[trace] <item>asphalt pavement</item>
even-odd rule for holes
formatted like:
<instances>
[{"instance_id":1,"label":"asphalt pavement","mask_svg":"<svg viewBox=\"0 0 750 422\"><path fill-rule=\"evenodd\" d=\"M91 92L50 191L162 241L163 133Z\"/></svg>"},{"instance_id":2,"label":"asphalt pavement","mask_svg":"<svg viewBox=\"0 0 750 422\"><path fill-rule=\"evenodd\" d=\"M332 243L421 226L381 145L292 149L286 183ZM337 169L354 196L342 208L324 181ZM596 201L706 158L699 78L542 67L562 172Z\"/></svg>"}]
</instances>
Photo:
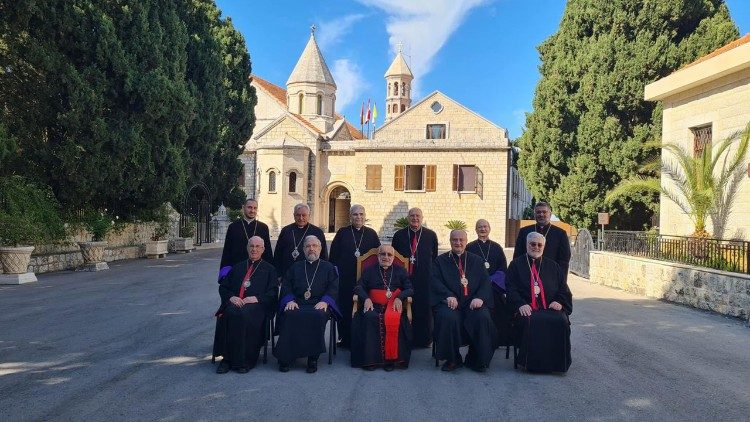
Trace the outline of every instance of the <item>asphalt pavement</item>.
<instances>
[{"instance_id":1,"label":"asphalt pavement","mask_svg":"<svg viewBox=\"0 0 750 422\"><path fill-rule=\"evenodd\" d=\"M574 295L571 338L573 363L567 375L534 375L515 370L499 349L488 372L477 373L465 368L446 374L435 368L429 349L414 350L409 370L367 372L349 367L349 352L340 349L332 366L327 365L327 355L322 356L317 374L305 374L302 363L287 373L278 373L275 358L245 374L216 375L210 357L214 326L213 314L219 303L216 277L221 250L213 249L182 255L171 254L164 260L131 260L110 263L110 271L91 273L67 271L38 275L39 282L18 286L0 286L0 421L38 420L345 420L599 420L747 420L750 409L750 329L740 321L591 284L571 275L570 285Z\"/></svg>"}]
</instances>

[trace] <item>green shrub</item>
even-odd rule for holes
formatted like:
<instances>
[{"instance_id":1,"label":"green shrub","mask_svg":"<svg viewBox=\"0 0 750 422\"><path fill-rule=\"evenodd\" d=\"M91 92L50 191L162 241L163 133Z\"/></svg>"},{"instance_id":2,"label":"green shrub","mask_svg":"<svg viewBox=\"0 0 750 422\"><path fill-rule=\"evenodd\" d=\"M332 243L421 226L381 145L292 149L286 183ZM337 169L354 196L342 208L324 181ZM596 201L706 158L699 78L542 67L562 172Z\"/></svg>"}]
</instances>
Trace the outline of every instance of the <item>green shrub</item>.
<instances>
[{"instance_id":1,"label":"green shrub","mask_svg":"<svg viewBox=\"0 0 750 422\"><path fill-rule=\"evenodd\" d=\"M0 245L12 246L45 244L63 240L66 236L66 232L60 209L60 205L49 187L36 184L20 176L11 176L0 179Z\"/></svg>"},{"instance_id":2,"label":"green shrub","mask_svg":"<svg viewBox=\"0 0 750 422\"><path fill-rule=\"evenodd\" d=\"M395 223L394 222L394 227L398 230L409 226L409 221L407 217L402 217L398 219L397 219Z\"/></svg>"},{"instance_id":3,"label":"green shrub","mask_svg":"<svg viewBox=\"0 0 750 422\"><path fill-rule=\"evenodd\" d=\"M460 220L449 220L445 225L445 227L451 230L466 230L467 226L465 222Z\"/></svg>"}]
</instances>

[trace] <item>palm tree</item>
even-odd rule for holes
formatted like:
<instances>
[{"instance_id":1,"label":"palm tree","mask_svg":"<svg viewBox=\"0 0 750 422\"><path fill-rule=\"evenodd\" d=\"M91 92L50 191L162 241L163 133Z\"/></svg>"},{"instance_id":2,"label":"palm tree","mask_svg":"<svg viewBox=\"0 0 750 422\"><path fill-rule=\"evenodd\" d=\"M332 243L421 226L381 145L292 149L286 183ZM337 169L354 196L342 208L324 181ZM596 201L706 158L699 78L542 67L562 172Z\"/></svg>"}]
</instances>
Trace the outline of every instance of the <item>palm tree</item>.
<instances>
[{"instance_id":1,"label":"palm tree","mask_svg":"<svg viewBox=\"0 0 750 422\"><path fill-rule=\"evenodd\" d=\"M750 121L743 130L735 132L715 145L707 143L699 155L695 158L691 152L680 146L672 144L661 145L661 149L673 155L674 161L662 161L657 157L643 166L640 170L646 172L661 168L661 174L673 182L673 188L663 186L657 176L634 176L621 182L606 195L607 202L637 192L647 192L660 193L679 206L682 211L690 217L694 225L694 237L709 237L706 227L707 218L711 218L715 237L722 237L741 179L744 175L743 163L750 143ZM729 149L738 139L739 143L730 158Z\"/></svg>"}]
</instances>

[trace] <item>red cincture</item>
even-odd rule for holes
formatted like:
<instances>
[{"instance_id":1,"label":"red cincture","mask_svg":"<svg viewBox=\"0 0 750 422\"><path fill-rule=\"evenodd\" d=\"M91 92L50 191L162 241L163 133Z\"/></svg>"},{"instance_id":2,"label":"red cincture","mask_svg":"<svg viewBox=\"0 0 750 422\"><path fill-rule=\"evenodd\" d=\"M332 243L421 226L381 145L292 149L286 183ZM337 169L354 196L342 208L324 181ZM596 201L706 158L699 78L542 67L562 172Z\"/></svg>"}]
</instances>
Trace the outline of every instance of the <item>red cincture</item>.
<instances>
[{"instance_id":1,"label":"red cincture","mask_svg":"<svg viewBox=\"0 0 750 422\"><path fill-rule=\"evenodd\" d=\"M531 304L532 310L539 310L538 306L535 293L534 295L534 285L536 280L539 287L542 304L542 309L547 309L547 305L544 288L543 284L537 269L535 261L532 261L531 272L530 293L531 291Z\"/></svg>"},{"instance_id":2,"label":"red cincture","mask_svg":"<svg viewBox=\"0 0 750 422\"><path fill-rule=\"evenodd\" d=\"M458 259L459 273L461 277L461 282L463 286L463 294L464 296L468 296L468 282L464 283L465 280L467 280L465 274L463 266L461 259L459 254Z\"/></svg>"}]
</instances>

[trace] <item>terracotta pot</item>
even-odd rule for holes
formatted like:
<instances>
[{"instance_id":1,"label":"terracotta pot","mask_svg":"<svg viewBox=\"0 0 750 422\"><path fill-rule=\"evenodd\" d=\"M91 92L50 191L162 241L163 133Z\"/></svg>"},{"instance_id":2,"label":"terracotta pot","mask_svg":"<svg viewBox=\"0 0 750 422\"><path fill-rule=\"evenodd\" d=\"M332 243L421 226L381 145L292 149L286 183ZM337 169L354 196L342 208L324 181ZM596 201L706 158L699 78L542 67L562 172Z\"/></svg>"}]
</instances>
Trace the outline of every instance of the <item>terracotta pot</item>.
<instances>
[{"instance_id":1,"label":"terracotta pot","mask_svg":"<svg viewBox=\"0 0 750 422\"><path fill-rule=\"evenodd\" d=\"M27 273L28 267L30 262L31 254L34 249L33 245L32 247L0 247L0 262L2 265L3 273L8 274L22 274Z\"/></svg>"},{"instance_id":2,"label":"terracotta pot","mask_svg":"<svg viewBox=\"0 0 750 422\"><path fill-rule=\"evenodd\" d=\"M109 242L103 241L98 241L96 242L78 242L79 247L80 247L83 259L85 265L95 264L104 261L104 252Z\"/></svg>"}]
</instances>

